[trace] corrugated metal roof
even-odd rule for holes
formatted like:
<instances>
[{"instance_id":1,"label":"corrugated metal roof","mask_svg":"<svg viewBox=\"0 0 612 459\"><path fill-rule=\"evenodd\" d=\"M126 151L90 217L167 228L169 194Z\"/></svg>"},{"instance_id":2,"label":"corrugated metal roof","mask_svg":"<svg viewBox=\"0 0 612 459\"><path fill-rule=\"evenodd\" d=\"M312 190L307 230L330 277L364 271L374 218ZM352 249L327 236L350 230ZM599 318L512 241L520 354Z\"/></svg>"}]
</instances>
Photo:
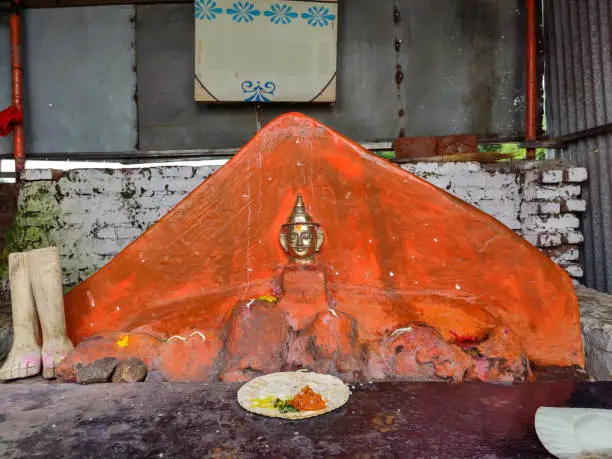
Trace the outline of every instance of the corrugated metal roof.
<instances>
[{"instance_id":1,"label":"corrugated metal roof","mask_svg":"<svg viewBox=\"0 0 612 459\"><path fill-rule=\"evenodd\" d=\"M612 0L544 0L544 17L547 57L546 63L547 89L547 126L550 135L554 137L598 126L612 122ZM556 155L588 167L589 181L583 192L589 206L582 223L585 237L584 254L585 278L587 286L612 293L612 135L602 135L572 143L567 149L558 151Z\"/></svg>"}]
</instances>

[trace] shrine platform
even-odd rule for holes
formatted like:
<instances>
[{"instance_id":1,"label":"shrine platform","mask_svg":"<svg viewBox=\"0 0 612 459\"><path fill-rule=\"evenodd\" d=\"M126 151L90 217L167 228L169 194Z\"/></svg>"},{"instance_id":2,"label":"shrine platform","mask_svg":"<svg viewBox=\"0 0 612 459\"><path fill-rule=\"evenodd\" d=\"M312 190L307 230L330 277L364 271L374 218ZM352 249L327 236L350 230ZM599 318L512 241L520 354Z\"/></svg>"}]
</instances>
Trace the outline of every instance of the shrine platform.
<instances>
[{"instance_id":1,"label":"shrine platform","mask_svg":"<svg viewBox=\"0 0 612 459\"><path fill-rule=\"evenodd\" d=\"M612 382L558 382L540 381L511 386L479 383L448 384L438 383L379 383L354 386L349 403L337 411L314 419L295 421L264 418L244 411L236 402L237 385L218 383L159 383L79 385L45 383L41 381L24 381L0 385L0 458L38 457L42 458L95 458L278 457L296 458L325 457L389 458L394 457L494 457L499 458L530 457L549 457L536 435L533 423L535 412L539 406L558 406L612 409Z\"/></svg>"}]
</instances>

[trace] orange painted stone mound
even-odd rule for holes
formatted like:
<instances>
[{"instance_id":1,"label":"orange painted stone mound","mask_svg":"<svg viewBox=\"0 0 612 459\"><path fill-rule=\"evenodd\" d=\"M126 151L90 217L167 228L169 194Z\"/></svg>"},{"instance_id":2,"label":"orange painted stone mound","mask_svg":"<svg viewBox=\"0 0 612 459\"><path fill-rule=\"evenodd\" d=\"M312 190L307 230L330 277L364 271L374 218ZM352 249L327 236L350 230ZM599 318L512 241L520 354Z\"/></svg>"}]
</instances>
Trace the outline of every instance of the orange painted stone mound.
<instances>
[{"instance_id":1,"label":"orange painted stone mound","mask_svg":"<svg viewBox=\"0 0 612 459\"><path fill-rule=\"evenodd\" d=\"M138 356L172 380L245 380L262 373L301 367L337 374L347 379L486 380L520 380L530 377L529 360L539 365L583 366L578 306L570 278L548 258L496 220L383 159L377 157L313 119L292 112L271 122L225 165L95 275L65 295L68 334L80 346L63 364L65 373L102 355ZM321 226L326 237L315 267L291 266L279 243L279 230L290 214L297 194L301 192L308 212ZM270 294L275 299L257 299Z\"/></svg>"}]
</instances>

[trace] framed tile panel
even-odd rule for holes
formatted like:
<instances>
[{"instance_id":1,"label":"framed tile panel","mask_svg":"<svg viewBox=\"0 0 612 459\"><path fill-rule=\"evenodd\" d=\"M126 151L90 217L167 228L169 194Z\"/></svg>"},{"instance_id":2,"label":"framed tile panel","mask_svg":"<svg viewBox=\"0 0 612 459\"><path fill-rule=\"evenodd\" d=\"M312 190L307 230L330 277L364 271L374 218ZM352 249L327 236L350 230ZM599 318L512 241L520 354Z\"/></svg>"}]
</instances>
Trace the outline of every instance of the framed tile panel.
<instances>
[{"instance_id":1,"label":"framed tile panel","mask_svg":"<svg viewBox=\"0 0 612 459\"><path fill-rule=\"evenodd\" d=\"M201 102L240 102L263 103L286 102L336 102L336 85L338 10L337 1L255 0L244 1L226 0L195 0L195 100Z\"/></svg>"}]
</instances>

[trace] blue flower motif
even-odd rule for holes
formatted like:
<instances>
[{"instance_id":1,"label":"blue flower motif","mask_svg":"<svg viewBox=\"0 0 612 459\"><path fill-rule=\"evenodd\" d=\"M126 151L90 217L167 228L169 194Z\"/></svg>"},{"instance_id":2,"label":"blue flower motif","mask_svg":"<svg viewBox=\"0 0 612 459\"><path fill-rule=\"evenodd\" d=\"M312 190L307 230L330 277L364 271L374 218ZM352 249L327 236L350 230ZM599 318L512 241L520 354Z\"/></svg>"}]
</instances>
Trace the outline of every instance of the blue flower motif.
<instances>
[{"instance_id":1,"label":"blue flower motif","mask_svg":"<svg viewBox=\"0 0 612 459\"><path fill-rule=\"evenodd\" d=\"M327 26L330 22L335 20L336 16L327 8L322 6L318 7L309 7L307 11L301 15L303 19L307 20L308 24L314 27L318 26L322 27Z\"/></svg>"},{"instance_id":2,"label":"blue flower motif","mask_svg":"<svg viewBox=\"0 0 612 459\"><path fill-rule=\"evenodd\" d=\"M214 20L219 15L223 13L223 9L217 6L216 2L212 0L195 0L195 18L202 20Z\"/></svg>"},{"instance_id":3,"label":"blue flower motif","mask_svg":"<svg viewBox=\"0 0 612 459\"><path fill-rule=\"evenodd\" d=\"M267 96L273 96L276 89L276 85L271 81L266 82L265 84L261 85L260 80L255 83L248 80L243 82L241 86L243 94L245 95L245 102L270 102L270 98Z\"/></svg>"},{"instance_id":4,"label":"blue flower motif","mask_svg":"<svg viewBox=\"0 0 612 459\"><path fill-rule=\"evenodd\" d=\"M239 23L242 22L248 23L253 21L255 17L261 14L260 10L255 9L254 3L238 1L233 3L232 8L226 9L226 13L231 16L234 21Z\"/></svg>"},{"instance_id":5,"label":"blue flower motif","mask_svg":"<svg viewBox=\"0 0 612 459\"><path fill-rule=\"evenodd\" d=\"M275 24L288 24L294 19L298 19L298 13L292 11L292 7L287 5L281 4L275 4L270 6L270 9L264 12L264 16L269 17L271 22Z\"/></svg>"}]
</instances>

